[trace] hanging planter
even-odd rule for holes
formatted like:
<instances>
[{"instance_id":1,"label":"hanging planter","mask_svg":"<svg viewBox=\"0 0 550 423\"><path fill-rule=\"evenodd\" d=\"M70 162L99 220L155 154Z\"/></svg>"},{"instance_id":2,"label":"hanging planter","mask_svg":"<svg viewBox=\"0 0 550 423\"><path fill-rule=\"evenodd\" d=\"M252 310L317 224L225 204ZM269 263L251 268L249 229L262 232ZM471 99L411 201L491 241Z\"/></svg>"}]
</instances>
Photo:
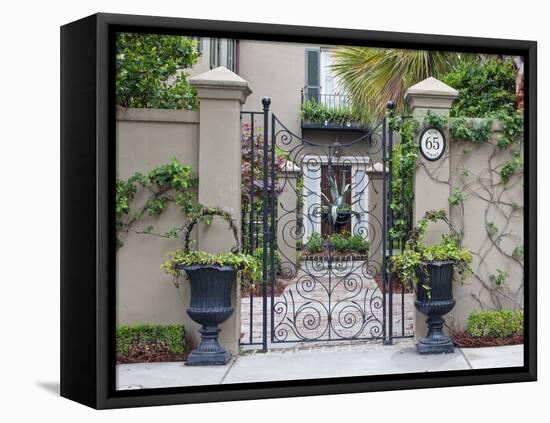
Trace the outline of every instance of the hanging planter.
<instances>
[{"instance_id":1,"label":"hanging planter","mask_svg":"<svg viewBox=\"0 0 550 423\"><path fill-rule=\"evenodd\" d=\"M204 208L198 215L192 218L184 233L184 249L169 254L172 258L161 266L169 273L179 277L181 271L185 272L190 282L191 294L190 304L186 311L190 318L201 325L201 340L199 345L188 357L186 364L191 366L206 365L226 365L231 358L229 352L219 344L218 339L220 331L218 325L229 319L234 311L231 301L231 294L234 289L238 271L249 273L253 278L257 278L259 271L255 257L239 253L239 243L237 229L232 217L229 213L217 208ZM213 254L201 251L190 251L190 234L194 226L200 221L213 216L220 216L227 222L234 236L236 245L229 253Z\"/></svg>"}]
</instances>

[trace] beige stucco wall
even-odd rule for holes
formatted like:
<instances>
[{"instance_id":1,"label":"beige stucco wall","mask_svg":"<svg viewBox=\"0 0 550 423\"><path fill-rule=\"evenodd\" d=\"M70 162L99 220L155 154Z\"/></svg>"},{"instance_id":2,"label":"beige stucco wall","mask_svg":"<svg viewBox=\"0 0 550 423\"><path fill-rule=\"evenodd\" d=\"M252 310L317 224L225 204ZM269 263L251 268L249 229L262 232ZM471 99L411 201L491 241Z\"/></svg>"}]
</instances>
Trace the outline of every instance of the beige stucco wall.
<instances>
[{"instance_id":1,"label":"beige stucco wall","mask_svg":"<svg viewBox=\"0 0 550 423\"><path fill-rule=\"evenodd\" d=\"M315 45L292 43L258 41L249 40L240 40L239 55L239 75L249 82L253 92L248 98L242 110L262 111L261 99L266 96L270 97L272 101L270 109L285 126L295 134L301 136L299 113L301 99L300 90L305 86L305 49L310 47L319 49L320 45Z\"/></svg>"},{"instance_id":2,"label":"beige stucco wall","mask_svg":"<svg viewBox=\"0 0 550 423\"><path fill-rule=\"evenodd\" d=\"M240 113L242 104L250 92L247 82L225 68L220 67L189 79L190 83L197 88L200 104L199 112L179 110L121 109L117 111L117 177L125 179L136 172L147 173L155 166L169 162L172 157L177 158L181 163L191 165L199 178L198 201L207 206L217 206L229 211L238 219L241 208L241 132ZM160 269L161 263L166 260L166 252L180 248L183 241L129 232L117 254L117 323L181 323L185 325L191 346L197 345L200 337L198 325L190 320L186 312L190 299L190 288L187 278L179 278L177 283ZM199 249L211 252L227 251L236 244L226 223L217 218L210 226L199 224L195 238ZM235 285L232 295L233 315L221 325L220 343L232 353L237 353L240 334L240 284ZM154 224L154 232L162 234L174 227L182 226L186 220L175 205L164 211L159 217L143 219L135 229L141 229ZM147 192L139 194L132 203L132 207L138 209L146 199Z\"/></svg>"},{"instance_id":3,"label":"beige stucco wall","mask_svg":"<svg viewBox=\"0 0 550 423\"><path fill-rule=\"evenodd\" d=\"M159 267L165 259L165 252L181 247L182 242L148 235L130 233L124 240L124 245L117 251L117 324L150 323L166 324L173 323L183 323L194 340L198 339L198 325L191 321L185 312L189 298L188 281L182 281L179 290L174 286L172 278L164 273ZM126 179L135 172L147 173L155 166L167 163L172 157L176 157L181 163L190 165L198 172L199 117L197 112L177 110L131 109L118 109L117 114L117 178ZM158 232L162 233L183 223L182 215L176 207L171 206L158 218L145 218L140 226L153 225ZM133 204L136 208L145 198L139 195Z\"/></svg>"},{"instance_id":4,"label":"beige stucco wall","mask_svg":"<svg viewBox=\"0 0 550 423\"><path fill-rule=\"evenodd\" d=\"M467 317L473 310L501 308L523 308L523 267L522 260L517 260L510 256L515 247L523 244L524 235L523 230L524 219L523 208L523 174L519 173L513 176L506 185L502 184L499 172L502 165L511 158L510 151L500 151L494 147L501 132L501 125L495 121L490 143L483 145L474 145L470 142L452 141L450 154L451 170L450 189L452 193L457 186L464 194L464 212L458 207L451 207L451 215L454 225L464 230L464 246L474 253L473 267L475 274L469 277L464 284L455 284L454 293L457 303L450 317L453 322L463 327ZM511 273L502 289L492 297L484 286L482 281L491 285L491 275L497 275L497 269ZM487 230L488 222L493 222L499 230L493 239L500 239L496 245L491 242ZM516 203L517 210L513 211L512 204ZM464 173L465 168L469 174Z\"/></svg>"},{"instance_id":5,"label":"beige stucco wall","mask_svg":"<svg viewBox=\"0 0 550 423\"><path fill-rule=\"evenodd\" d=\"M508 309L522 308L524 300L523 283L523 260L511 257L515 247L523 244L523 226L524 222L523 207L523 173L516 173L505 186L501 181L500 170L503 164L511 158L510 151L499 151L495 146L503 127L495 121L489 143L481 144L450 139L446 157L426 167L423 159L417 172L415 189L416 221L427 210L442 208L447 209L453 225L464 233L463 246L473 253L472 273L461 283L455 283L452 288L457 305L445 318L448 325L463 329L470 313L475 310ZM436 226L430 223L426 238L428 242L438 242L442 233L448 233L448 227L441 222ZM497 275L498 270L510 273L502 288L496 291L492 275ZM461 206L450 206L448 198L458 188L465 198ZM425 332L424 316L417 314L416 329L418 335L423 336ZM492 243L486 228L491 221L499 230L492 238L498 242Z\"/></svg>"}]
</instances>

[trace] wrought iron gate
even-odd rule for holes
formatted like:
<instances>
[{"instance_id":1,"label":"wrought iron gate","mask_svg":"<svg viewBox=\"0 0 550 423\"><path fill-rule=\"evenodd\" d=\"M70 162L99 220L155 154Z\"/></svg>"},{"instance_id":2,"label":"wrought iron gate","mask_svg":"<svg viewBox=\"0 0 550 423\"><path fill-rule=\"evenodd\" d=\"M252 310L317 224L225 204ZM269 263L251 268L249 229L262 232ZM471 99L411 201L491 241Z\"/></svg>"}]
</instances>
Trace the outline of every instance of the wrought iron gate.
<instances>
[{"instance_id":1,"label":"wrought iron gate","mask_svg":"<svg viewBox=\"0 0 550 423\"><path fill-rule=\"evenodd\" d=\"M264 112L243 112L243 192L242 235L245 252L262 257L263 279L260 287L249 282L242 310L248 318L243 325L243 345L261 345L265 351L269 344L345 340L378 339L390 344L394 338L412 336L412 327L406 327L406 301L413 302L403 288L396 294L393 279L388 268L388 260L393 255L394 243L388 235L393 223L390 206L392 202L393 132L386 118L352 138L343 134L341 141L333 136L301 137L291 131L269 110L270 99L263 98ZM400 324L395 329L394 321Z\"/></svg>"}]
</instances>

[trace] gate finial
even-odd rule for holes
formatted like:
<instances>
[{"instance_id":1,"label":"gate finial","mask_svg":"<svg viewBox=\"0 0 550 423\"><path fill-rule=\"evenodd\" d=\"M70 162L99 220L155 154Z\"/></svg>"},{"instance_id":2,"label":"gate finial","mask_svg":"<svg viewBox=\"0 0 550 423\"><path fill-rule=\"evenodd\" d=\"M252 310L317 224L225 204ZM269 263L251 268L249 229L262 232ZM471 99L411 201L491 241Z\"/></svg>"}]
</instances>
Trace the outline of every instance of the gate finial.
<instances>
[{"instance_id":1,"label":"gate finial","mask_svg":"<svg viewBox=\"0 0 550 423\"><path fill-rule=\"evenodd\" d=\"M262 100L261 100L264 107L264 110L268 110L271 103L271 98L267 96L265 97L263 97Z\"/></svg>"}]
</instances>

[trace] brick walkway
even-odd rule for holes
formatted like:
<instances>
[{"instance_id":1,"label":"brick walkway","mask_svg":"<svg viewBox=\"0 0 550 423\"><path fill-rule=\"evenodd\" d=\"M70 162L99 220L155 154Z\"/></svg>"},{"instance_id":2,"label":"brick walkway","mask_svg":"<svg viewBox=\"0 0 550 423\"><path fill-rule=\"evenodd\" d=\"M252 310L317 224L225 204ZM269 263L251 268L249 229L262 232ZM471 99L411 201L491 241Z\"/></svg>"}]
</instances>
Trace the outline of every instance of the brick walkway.
<instances>
[{"instance_id":1,"label":"brick walkway","mask_svg":"<svg viewBox=\"0 0 550 423\"><path fill-rule=\"evenodd\" d=\"M288 285L282 295L274 298L275 313L274 317L276 339L296 343L307 341L323 341L329 339L342 343L342 338L377 338L382 336L382 293L373 279L365 276L359 271L348 274L338 274L338 270L331 271L330 276L326 267L314 271L301 269L296 276ZM414 335L414 294L393 294L393 336L404 336ZM262 343L263 316L262 297L253 297L252 302L252 342ZM250 343L250 297L242 297L241 302L241 342ZM268 322L271 317L271 298L268 296ZM388 310L390 295L386 294ZM271 329L268 323L268 340Z\"/></svg>"}]
</instances>

